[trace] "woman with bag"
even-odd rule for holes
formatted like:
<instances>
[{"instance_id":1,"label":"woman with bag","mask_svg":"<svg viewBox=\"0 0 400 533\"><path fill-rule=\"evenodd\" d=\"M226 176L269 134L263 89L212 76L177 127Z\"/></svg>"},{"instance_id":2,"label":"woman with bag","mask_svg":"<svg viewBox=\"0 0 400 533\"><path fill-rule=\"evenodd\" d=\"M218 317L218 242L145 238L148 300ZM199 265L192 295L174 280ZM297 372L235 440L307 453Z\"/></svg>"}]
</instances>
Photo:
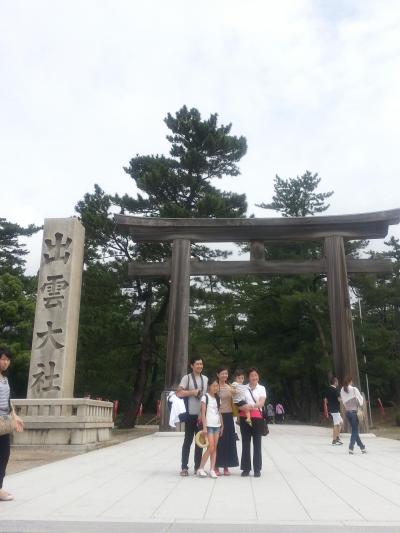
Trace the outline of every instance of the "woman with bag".
<instances>
[{"instance_id":1,"label":"woman with bag","mask_svg":"<svg viewBox=\"0 0 400 533\"><path fill-rule=\"evenodd\" d=\"M360 448L362 453L366 453L366 447L360 439L358 425L359 427L359 422L357 414L358 409L362 406L364 401L362 396L357 388L353 386L352 377L349 376L344 380L340 395L344 406L346 415L351 427L351 435L349 447L349 454L354 455L354 446L356 442Z\"/></svg>"},{"instance_id":2,"label":"woman with bag","mask_svg":"<svg viewBox=\"0 0 400 533\"><path fill-rule=\"evenodd\" d=\"M266 433L265 428L265 421L263 417L263 410L266 399L266 391L265 387L259 384L259 371L255 368L250 368L247 373L248 381L248 386L246 392L246 405L242 407L239 412L240 416L240 427L242 438L242 450L241 463L242 477L248 477L251 470L251 440L253 440L253 465L254 477L260 477L262 465L262 451L261 447L262 437ZM247 409L250 409L250 414L252 422L251 426L245 422Z\"/></svg>"},{"instance_id":3,"label":"woman with bag","mask_svg":"<svg viewBox=\"0 0 400 533\"><path fill-rule=\"evenodd\" d=\"M19 432L23 431L23 422L15 413L10 402L10 389L6 375L11 359L11 352L5 348L0 348L0 501L5 501L14 500L13 496L2 488L6 470L10 454L10 435L14 429Z\"/></svg>"},{"instance_id":4,"label":"woman with bag","mask_svg":"<svg viewBox=\"0 0 400 533\"><path fill-rule=\"evenodd\" d=\"M220 410L222 416L224 429L223 435L219 439L217 450L216 467L215 471L217 475L221 475L219 469L223 467L223 473L226 477L230 475L229 467L237 467L239 463L236 446L236 438L234 421L233 416L233 398L234 392L228 381L228 368L222 367L217 370L217 374L219 387L218 394L220 398L221 405Z\"/></svg>"}]
</instances>

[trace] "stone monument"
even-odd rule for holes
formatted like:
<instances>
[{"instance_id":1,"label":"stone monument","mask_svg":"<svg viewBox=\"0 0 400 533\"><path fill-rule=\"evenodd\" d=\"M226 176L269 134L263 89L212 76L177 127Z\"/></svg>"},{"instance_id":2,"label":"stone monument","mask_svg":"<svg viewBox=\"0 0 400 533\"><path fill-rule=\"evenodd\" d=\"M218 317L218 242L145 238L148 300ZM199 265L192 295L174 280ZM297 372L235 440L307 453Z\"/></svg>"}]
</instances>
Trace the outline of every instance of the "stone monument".
<instances>
[{"instance_id":1,"label":"stone monument","mask_svg":"<svg viewBox=\"0 0 400 533\"><path fill-rule=\"evenodd\" d=\"M45 219L41 258L27 395L27 400L13 400L17 413L24 419L26 431L14 435L14 444L29 445L70 445L87 447L110 438L110 430L113 426L112 417L112 403L94 400L73 398L81 287L85 230L77 218Z\"/></svg>"}]
</instances>

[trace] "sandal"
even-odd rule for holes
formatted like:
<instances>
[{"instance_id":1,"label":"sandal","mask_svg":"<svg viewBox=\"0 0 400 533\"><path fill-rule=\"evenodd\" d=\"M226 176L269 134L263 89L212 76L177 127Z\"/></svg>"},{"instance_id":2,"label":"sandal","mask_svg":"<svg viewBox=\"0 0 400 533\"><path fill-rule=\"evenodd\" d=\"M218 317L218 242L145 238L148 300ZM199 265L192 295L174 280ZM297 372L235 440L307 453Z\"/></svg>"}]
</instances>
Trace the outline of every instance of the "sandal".
<instances>
[{"instance_id":1,"label":"sandal","mask_svg":"<svg viewBox=\"0 0 400 533\"><path fill-rule=\"evenodd\" d=\"M224 468L223 474L225 475L223 476L230 476L231 474L228 468Z\"/></svg>"}]
</instances>

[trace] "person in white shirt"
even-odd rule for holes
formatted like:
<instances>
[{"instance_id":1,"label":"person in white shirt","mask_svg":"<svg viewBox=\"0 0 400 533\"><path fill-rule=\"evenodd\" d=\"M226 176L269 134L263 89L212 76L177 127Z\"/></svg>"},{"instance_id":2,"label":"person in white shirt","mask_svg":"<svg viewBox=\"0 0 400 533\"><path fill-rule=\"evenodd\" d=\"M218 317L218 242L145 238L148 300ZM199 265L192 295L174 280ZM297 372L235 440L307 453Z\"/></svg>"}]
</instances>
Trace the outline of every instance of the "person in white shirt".
<instances>
[{"instance_id":1,"label":"person in white shirt","mask_svg":"<svg viewBox=\"0 0 400 533\"><path fill-rule=\"evenodd\" d=\"M363 405L364 401L362 396L358 388L353 386L352 377L349 376L344 380L340 395L345 409L346 416L349 421L352 430L349 447L349 454L354 454L354 446L356 442L360 448L362 453L366 453L366 448L360 438L358 429L359 423L357 415L357 409Z\"/></svg>"},{"instance_id":2,"label":"person in white shirt","mask_svg":"<svg viewBox=\"0 0 400 533\"><path fill-rule=\"evenodd\" d=\"M240 415L240 427L242 438L241 475L243 477L248 477L251 470L251 449L250 451L251 440L253 440L253 465L254 477L260 477L262 465L262 451L261 446L263 419L262 409L264 406L267 396L265 387L259 384L259 374L257 368L250 368L247 373L248 381L248 386L246 392L246 405L239 411ZM246 410L250 408L250 414L252 422L252 426L246 423Z\"/></svg>"},{"instance_id":3,"label":"person in white shirt","mask_svg":"<svg viewBox=\"0 0 400 533\"><path fill-rule=\"evenodd\" d=\"M208 391L201 399L201 409L202 431L207 436L209 444L207 449L202 457L199 469L197 471L197 475L200 477L207 477L207 474L204 469L205 465L210 457L210 477L214 478L218 477L215 471L216 458L218 441L223 431L223 422L220 410L220 404L218 395L219 383L217 378L210 378L208 385Z\"/></svg>"}]
</instances>

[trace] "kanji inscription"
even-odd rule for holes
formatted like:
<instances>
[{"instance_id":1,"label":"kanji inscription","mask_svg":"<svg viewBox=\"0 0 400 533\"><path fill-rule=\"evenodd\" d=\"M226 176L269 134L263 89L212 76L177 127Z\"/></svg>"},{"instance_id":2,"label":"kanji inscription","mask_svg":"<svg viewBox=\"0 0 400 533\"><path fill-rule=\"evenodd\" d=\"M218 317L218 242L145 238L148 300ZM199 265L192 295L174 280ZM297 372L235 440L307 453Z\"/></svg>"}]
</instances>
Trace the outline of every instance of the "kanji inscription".
<instances>
[{"instance_id":1,"label":"kanji inscription","mask_svg":"<svg viewBox=\"0 0 400 533\"><path fill-rule=\"evenodd\" d=\"M43 299L45 303L45 308L49 309L57 306L61 307L64 299L64 295L62 294L69 285L69 284L64 278L63 274L58 274L60 275L47 276L47 281L40 288L41 292L47 295Z\"/></svg>"},{"instance_id":2,"label":"kanji inscription","mask_svg":"<svg viewBox=\"0 0 400 533\"><path fill-rule=\"evenodd\" d=\"M59 232L55 233L55 238L54 245L51 239L45 239L45 243L50 253L44 253L45 262L50 263L54 261L62 260L66 264L69 259L71 254L68 249L72 243L72 239L69 237L67 237L64 243L62 242L63 238L63 234Z\"/></svg>"},{"instance_id":3,"label":"kanji inscription","mask_svg":"<svg viewBox=\"0 0 400 533\"><path fill-rule=\"evenodd\" d=\"M58 379L61 375L55 372L55 368L56 364L53 360L48 362L49 368L49 372L47 376L45 371L46 365L43 363L37 363L37 371L32 377L34 378L32 383L31 388L35 388L38 393L42 391L46 392L55 390L58 391L60 390L60 386L54 384L54 380Z\"/></svg>"},{"instance_id":4,"label":"kanji inscription","mask_svg":"<svg viewBox=\"0 0 400 533\"><path fill-rule=\"evenodd\" d=\"M63 332L62 328L57 328L53 329L53 322L48 320L47 325L47 331L41 332L37 332L36 334L39 339L43 339L42 344L38 345L36 349L40 349L46 345L48 341L57 349L63 348L65 346L60 343L55 339L55 335L60 334Z\"/></svg>"},{"instance_id":5,"label":"kanji inscription","mask_svg":"<svg viewBox=\"0 0 400 533\"><path fill-rule=\"evenodd\" d=\"M42 249L42 259L39 273L38 290L27 398L73 398L80 300L83 260L84 228L77 218L67 218L65 219L45 219Z\"/></svg>"}]
</instances>

